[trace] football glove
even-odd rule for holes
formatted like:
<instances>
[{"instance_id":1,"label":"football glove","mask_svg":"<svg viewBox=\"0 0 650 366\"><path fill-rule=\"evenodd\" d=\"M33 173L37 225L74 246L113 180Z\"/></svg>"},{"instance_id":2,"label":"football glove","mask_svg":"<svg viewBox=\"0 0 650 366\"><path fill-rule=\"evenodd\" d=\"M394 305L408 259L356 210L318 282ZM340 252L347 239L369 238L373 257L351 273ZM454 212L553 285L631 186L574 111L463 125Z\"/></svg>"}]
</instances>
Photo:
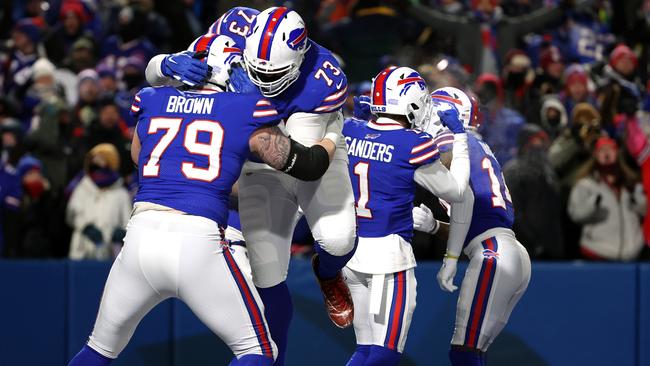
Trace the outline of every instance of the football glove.
<instances>
[{"instance_id":1,"label":"football glove","mask_svg":"<svg viewBox=\"0 0 650 366\"><path fill-rule=\"evenodd\" d=\"M442 124L449 129L452 133L456 134L465 133L465 129L461 120L460 121L458 110L455 108L451 108L446 110L437 112Z\"/></svg>"},{"instance_id":2,"label":"football glove","mask_svg":"<svg viewBox=\"0 0 650 366\"><path fill-rule=\"evenodd\" d=\"M420 207L414 207L412 211L413 219L414 223L413 226L414 230L420 231L428 233L435 234L439 227L439 223L434 217L432 212L425 204L420 204Z\"/></svg>"},{"instance_id":3,"label":"football glove","mask_svg":"<svg viewBox=\"0 0 650 366\"><path fill-rule=\"evenodd\" d=\"M366 121L369 120L371 114L370 109L370 97L365 95L354 96L354 107L353 114L355 118Z\"/></svg>"},{"instance_id":4,"label":"football glove","mask_svg":"<svg viewBox=\"0 0 650 366\"><path fill-rule=\"evenodd\" d=\"M210 69L207 63L201 62L199 58L195 57L195 53L190 51L185 51L174 54L171 54L163 58L161 66L162 73L166 76L171 77L187 85L193 87L206 81L210 74Z\"/></svg>"},{"instance_id":5,"label":"football glove","mask_svg":"<svg viewBox=\"0 0 650 366\"><path fill-rule=\"evenodd\" d=\"M243 67L239 64L235 64L233 63L229 71L229 76L228 87L230 91L238 93L252 93L258 90L256 85L252 83Z\"/></svg>"}]
</instances>

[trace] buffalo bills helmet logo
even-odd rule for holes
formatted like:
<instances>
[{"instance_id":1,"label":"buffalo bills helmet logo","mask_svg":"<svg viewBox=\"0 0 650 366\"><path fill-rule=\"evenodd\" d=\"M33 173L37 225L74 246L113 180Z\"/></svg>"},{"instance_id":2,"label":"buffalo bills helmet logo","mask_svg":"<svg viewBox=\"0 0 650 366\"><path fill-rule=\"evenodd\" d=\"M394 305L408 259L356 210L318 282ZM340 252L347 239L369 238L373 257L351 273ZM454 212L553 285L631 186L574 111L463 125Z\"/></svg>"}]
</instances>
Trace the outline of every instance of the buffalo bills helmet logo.
<instances>
[{"instance_id":1,"label":"buffalo bills helmet logo","mask_svg":"<svg viewBox=\"0 0 650 366\"><path fill-rule=\"evenodd\" d=\"M417 72L413 72L405 78L398 81L398 86L404 86L399 95L401 96L405 95L412 86L416 85L420 87L420 90L426 90L426 85L424 80Z\"/></svg>"},{"instance_id":2,"label":"buffalo bills helmet logo","mask_svg":"<svg viewBox=\"0 0 650 366\"><path fill-rule=\"evenodd\" d=\"M287 42L287 45L293 50L297 50L302 49L305 44L307 37L307 32L306 28L298 28L290 32Z\"/></svg>"}]
</instances>

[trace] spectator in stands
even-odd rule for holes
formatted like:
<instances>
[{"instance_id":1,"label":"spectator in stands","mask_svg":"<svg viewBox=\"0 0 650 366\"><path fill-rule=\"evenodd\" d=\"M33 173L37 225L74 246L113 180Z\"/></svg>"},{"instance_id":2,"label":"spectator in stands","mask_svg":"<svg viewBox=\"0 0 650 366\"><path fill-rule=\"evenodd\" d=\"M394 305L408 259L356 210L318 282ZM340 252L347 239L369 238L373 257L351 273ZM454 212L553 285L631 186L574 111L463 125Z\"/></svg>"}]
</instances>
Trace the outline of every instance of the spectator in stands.
<instances>
[{"instance_id":1,"label":"spectator in stands","mask_svg":"<svg viewBox=\"0 0 650 366\"><path fill-rule=\"evenodd\" d=\"M528 33L540 30L545 26L559 22L570 1L561 1L561 6L554 6L544 7L528 14L517 16L505 16L499 6L500 0L472 0L470 14L459 16L452 15L427 6L416 3L409 9L409 14L422 22L437 32L451 35L455 38L456 54L462 64L476 74L488 73L499 74L498 65L504 60L508 51L516 48L518 39Z\"/></svg>"},{"instance_id":2,"label":"spectator in stands","mask_svg":"<svg viewBox=\"0 0 650 366\"><path fill-rule=\"evenodd\" d=\"M505 105L509 108L513 109L525 116L531 104L531 88L535 78L535 74L531 66L531 59L521 50L517 49L513 49L506 55L505 62L502 73L505 97Z\"/></svg>"},{"instance_id":3,"label":"spectator in stands","mask_svg":"<svg viewBox=\"0 0 650 366\"><path fill-rule=\"evenodd\" d=\"M78 91L79 97L76 105L73 111L73 118L75 125L84 128L89 127L92 123L97 121L99 113L99 106L101 89L99 75L92 69L87 69L78 74Z\"/></svg>"},{"instance_id":4,"label":"spectator in stands","mask_svg":"<svg viewBox=\"0 0 650 366\"><path fill-rule=\"evenodd\" d=\"M56 247L62 244L61 240L65 237L65 226L63 220L63 206L51 189L51 185L43 174L43 166L39 160L31 156L25 156L20 161L17 168L24 193L16 228L19 232L14 243L13 255L23 258L52 258L61 250Z\"/></svg>"},{"instance_id":5,"label":"spectator in stands","mask_svg":"<svg viewBox=\"0 0 650 366\"><path fill-rule=\"evenodd\" d=\"M637 77L637 69L638 61L636 56L628 46L620 44L611 52L608 64L604 66L599 84L598 98L600 102L603 125L612 136L619 136L618 130L621 129L616 126L616 121L627 116L633 116L641 106L643 88Z\"/></svg>"},{"instance_id":6,"label":"spectator in stands","mask_svg":"<svg viewBox=\"0 0 650 366\"><path fill-rule=\"evenodd\" d=\"M541 259L562 259L564 255L563 233L561 222L561 218L564 207L561 202L558 179L548 160L547 153L550 143L548 136L539 126L527 124L521 128L518 141L519 147L517 157L509 161L505 166L503 171L512 199L515 210L515 220L513 228L517 236L526 247L532 258Z\"/></svg>"},{"instance_id":7,"label":"spectator in stands","mask_svg":"<svg viewBox=\"0 0 650 366\"><path fill-rule=\"evenodd\" d=\"M120 10L118 18L118 34L109 36L105 41L101 48L101 54L102 62L109 66L113 70L117 72L126 63L126 59L130 57L137 57L145 64L156 54L156 50L152 43L144 36L146 33L146 23L141 21L144 15L133 7L126 6Z\"/></svg>"},{"instance_id":8,"label":"spectator in stands","mask_svg":"<svg viewBox=\"0 0 650 366\"><path fill-rule=\"evenodd\" d=\"M503 165L515 156L517 148L517 138L521 127L524 123L523 117L517 112L504 106L504 94L501 81L496 75L490 74L483 74L478 79L476 83L476 90L480 101L485 105L485 110L481 111L479 131L485 140L492 149L499 163Z\"/></svg>"},{"instance_id":9,"label":"spectator in stands","mask_svg":"<svg viewBox=\"0 0 650 366\"><path fill-rule=\"evenodd\" d=\"M41 28L31 19L25 19L18 22L13 28L12 35L13 48L9 54L7 60L0 60L2 73L2 79L3 91L5 95L9 95L17 100L21 100L27 87L32 75L31 68L38 58L38 48L41 38Z\"/></svg>"},{"instance_id":10,"label":"spectator in stands","mask_svg":"<svg viewBox=\"0 0 650 366\"><path fill-rule=\"evenodd\" d=\"M66 68L75 73L78 73L86 69L94 67L96 63L95 50L95 46L91 40L81 37L72 44L70 52L66 56L62 63L62 67Z\"/></svg>"},{"instance_id":11,"label":"spectator in stands","mask_svg":"<svg viewBox=\"0 0 650 366\"><path fill-rule=\"evenodd\" d=\"M575 183L577 174L579 169L591 158L594 144L601 134L600 115L596 109L591 105L586 103L577 104L572 113L571 124L552 144L549 151L549 157L551 164L560 178L563 186L571 188Z\"/></svg>"},{"instance_id":12,"label":"spectator in stands","mask_svg":"<svg viewBox=\"0 0 650 366\"><path fill-rule=\"evenodd\" d=\"M547 95L542 98L540 111L539 115L540 125L547 134L552 142L553 142L568 125L568 119L566 110L557 95Z\"/></svg>"},{"instance_id":13,"label":"spectator in stands","mask_svg":"<svg viewBox=\"0 0 650 366\"><path fill-rule=\"evenodd\" d=\"M55 79L55 74L56 68L47 58L40 58L32 65L32 81L22 100L22 107L21 120L26 131L30 129L31 121L35 114L35 110L42 102L62 98L64 93L62 87L58 85Z\"/></svg>"},{"instance_id":14,"label":"spectator in stands","mask_svg":"<svg viewBox=\"0 0 650 366\"><path fill-rule=\"evenodd\" d=\"M126 139L127 129L128 129L121 117L119 108L113 100L104 100L100 103L98 120L89 127L85 141L85 147L91 148L99 144L108 143L115 147L122 161L127 163L123 164L121 170L123 176L129 174L132 170L132 165L128 163L130 160L130 140Z\"/></svg>"},{"instance_id":15,"label":"spectator in stands","mask_svg":"<svg viewBox=\"0 0 650 366\"><path fill-rule=\"evenodd\" d=\"M12 243L17 243L19 239L18 235L19 231L15 230L17 218L19 213L23 194L20 179L15 168L2 162L0 165L0 257L11 257L15 253L12 253L15 249ZM10 244L5 246L5 242Z\"/></svg>"},{"instance_id":16,"label":"spectator in stands","mask_svg":"<svg viewBox=\"0 0 650 366\"><path fill-rule=\"evenodd\" d=\"M619 156L617 142L609 137L600 137L596 144L593 157L582 170L580 178L571 192L568 208L569 215L576 223L584 225L580 242L582 256L587 259L617 261L627 261L636 259L645 245L640 223L646 208L646 197L635 175Z\"/></svg>"},{"instance_id":17,"label":"spectator in stands","mask_svg":"<svg viewBox=\"0 0 650 366\"><path fill-rule=\"evenodd\" d=\"M59 197L70 178L80 169L83 154L80 150L78 138L73 134L74 130L67 105L60 99L54 99L46 101L39 106L38 116L26 138L26 144L35 157L43 162L43 171L50 183L53 194Z\"/></svg>"},{"instance_id":18,"label":"spectator in stands","mask_svg":"<svg viewBox=\"0 0 650 366\"><path fill-rule=\"evenodd\" d=\"M574 64L566 68L563 76L564 86L561 96L563 103L568 114L571 115L574 106L580 103L588 103L592 105L597 105L595 97L591 93L589 84L590 80L588 75L583 66L578 64Z\"/></svg>"},{"instance_id":19,"label":"spectator in stands","mask_svg":"<svg viewBox=\"0 0 650 366\"><path fill-rule=\"evenodd\" d=\"M47 54L51 61L60 66L61 66L66 56L72 51L74 43L82 37L93 38L92 32L85 27L90 18L90 14L87 13L86 9L80 0L66 0L61 4L60 11L60 23L54 26L49 32L44 42Z\"/></svg>"},{"instance_id":20,"label":"spectator in stands","mask_svg":"<svg viewBox=\"0 0 650 366\"><path fill-rule=\"evenodd\" d=\"M564 70L564 65L562 56L559 50L556 46L549 44L542 49L539 56L539 69L533 88L537 93L538 97L549 94L558 94L561 90L561 80Z\"/></svg>"},{"instance_id":21,"label":"spectator in stands","mask_svg":"<svg viewBox=\"0 0 650 366\"><path fill-rule=\"evenodd\" d=\"M96 146L87 154L84 166L84 176L74 190L68 204L66 216L67 223L73 228L73 234L70 244L69 258L77 260L84 259L94 259L104 260L112 258L113 244L121 242L125 234L124 230L128 221L132 207L131 200L119 174L120 158L117 150L113 145L104 143Z\"/></svg>"}]
</instances>

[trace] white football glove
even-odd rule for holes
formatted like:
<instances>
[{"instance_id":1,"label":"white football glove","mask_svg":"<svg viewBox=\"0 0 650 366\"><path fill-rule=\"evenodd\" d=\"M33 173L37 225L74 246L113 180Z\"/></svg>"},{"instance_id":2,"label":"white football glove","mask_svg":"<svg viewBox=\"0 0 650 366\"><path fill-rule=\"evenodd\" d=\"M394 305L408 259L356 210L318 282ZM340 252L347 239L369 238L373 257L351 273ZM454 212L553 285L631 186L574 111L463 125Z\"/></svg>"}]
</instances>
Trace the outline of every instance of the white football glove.
<instances>
[{"instance_id":1,"label":"white football glove","mask_svg":"<svg viewBox=\"0 0 650 366\"><path fill-rule=\"evenodd\" d=\"M425 204L420 204L420 207L414 207L412 211L413 219L414 223L413 226L414 230L420 231L432 234L434 234L438 231L439 225L438 221L434 217L432 212Z\"/></svg>"},{"instance_id":2,"label":"white football glove","mask_svg":"<svg viewBox=\"0 0 650 366\"><path fill-rule=\"evenodd\" d=\"M452 258L446 256L443 260L443 264L437 275L437 280L441 289L448 292L453 292L459 288L453 284L454 278L457 270L457 266L458 258Z\"/></svg>"}]
</instances>

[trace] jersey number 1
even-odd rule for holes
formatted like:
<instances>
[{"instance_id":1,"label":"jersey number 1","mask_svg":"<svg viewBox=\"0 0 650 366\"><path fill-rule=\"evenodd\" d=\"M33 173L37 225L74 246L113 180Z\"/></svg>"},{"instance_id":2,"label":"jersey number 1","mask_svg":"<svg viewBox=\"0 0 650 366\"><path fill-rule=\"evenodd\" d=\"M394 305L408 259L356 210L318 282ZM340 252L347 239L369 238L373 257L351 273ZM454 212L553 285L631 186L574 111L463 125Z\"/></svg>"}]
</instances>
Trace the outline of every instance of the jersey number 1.
<instances>
[{"instance_id":1,"label":"jersey number 1","mask_svg":"<svg viewBox=\"0 0 650 366\"><path fill-rule=\"evenodd\" d=\"M368 177L369 171L369 163L363 162L358 162L354 167L354 174L359 177L359 198L356 203L356 215L359 217L371 219L372 217L372 213L370 209L366 207L368 203L369 199L369 181Z\"/></svg>"},{"instance_id":2,"label":"jersey number 1","mask_svg":"<svg viewBox=\"0 0 650 366\"><path fill-rule=\"evenodd\" d=\"M182 162L181 166L181 170L185 177L192 180L197 180L211 182L220 176L220 157L223 144L224 131L221 125L217 121L201 120L192 120L186 127L183 141L183 145L190 154L200 155L208 157L208 168L196 167L193 162ZM168 147L176 137L180 129L183 119L181 118L167 118L157 117L151 119L148 131L148 134L155 134L161 129L166 130L160 140L154 147L147 162L143 167L142 173L143 177L158 177L160 168L160 160ZM197 141L199 132L204 132L210 135L209 142L205 143Z\"/></svg>"},{"instance_id":3,"label":"jersey number 1","mask_svg":"<svg viewBox=\"0 0 650 366\"><path fill-rule=\"evenodd\" d=\"M481 161L481 166L483 170L487 170L489 178L490 178L492 194L492 203L493 207L498 207L506 209L506 203L501 192L501 184L496 175L490 159L486 157ZM505 186L505 199L511 203L512 201L508 188ZM503 184L505 185L505 179Z\"/></svg>"}]
</instances>

